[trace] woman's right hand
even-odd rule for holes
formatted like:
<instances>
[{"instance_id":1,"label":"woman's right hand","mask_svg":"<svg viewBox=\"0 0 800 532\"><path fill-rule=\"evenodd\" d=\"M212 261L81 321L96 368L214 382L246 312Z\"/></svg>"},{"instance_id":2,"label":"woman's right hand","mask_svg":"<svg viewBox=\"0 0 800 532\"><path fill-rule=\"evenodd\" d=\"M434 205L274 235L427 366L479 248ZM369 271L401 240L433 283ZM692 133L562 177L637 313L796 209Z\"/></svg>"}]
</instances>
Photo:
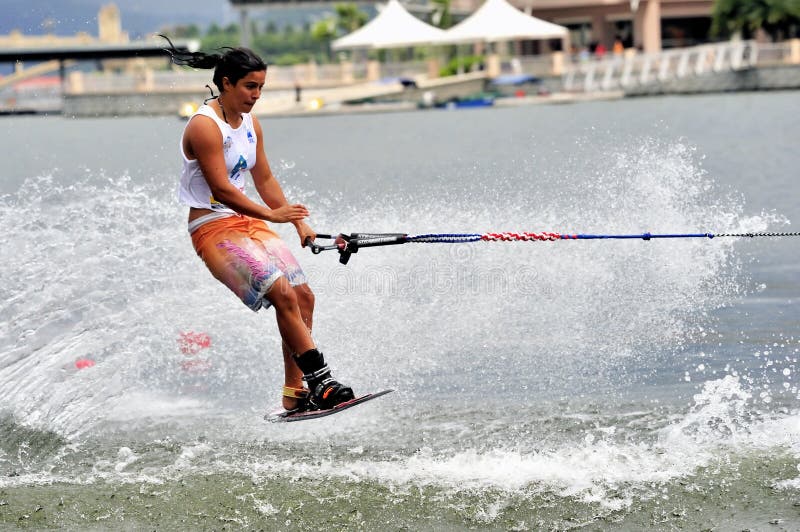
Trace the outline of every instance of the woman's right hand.
<instances>
[{"instance_id":1,"label":"woman's right hand","mask_svg":"<svg viewBox=\"0 0 800 532\"><path fill-rule=\"evenodd\" d=\"M308 208L301 204L288 204L286 205L269 211L270 216L266 220L276 223L283 223L297 221L301 220L309 216Z\"/></svg>"}]
</instances>

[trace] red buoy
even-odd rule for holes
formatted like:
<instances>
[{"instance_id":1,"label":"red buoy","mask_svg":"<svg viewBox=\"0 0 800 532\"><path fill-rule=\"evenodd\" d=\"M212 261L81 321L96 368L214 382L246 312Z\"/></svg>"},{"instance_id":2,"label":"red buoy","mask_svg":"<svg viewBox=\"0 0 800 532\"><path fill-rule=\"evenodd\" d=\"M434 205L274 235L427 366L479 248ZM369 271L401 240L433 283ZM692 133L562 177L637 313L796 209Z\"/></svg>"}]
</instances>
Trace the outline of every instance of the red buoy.
<instances>
[{"instance_id":1,"label":"red buoy","mask_svg":"<svg viewBox=\"0 0 800 532\"><path fill-rule=\"evenodd\" d=\"M186 355L193 355L211 346L211 338L207 333L203 332L184 331L180 333L178 341L180 351Z\"/></svg>"},{"instance_id":2,"label":"red buoy","mask_svg":"<svg viewBox=\"0 0 800 532\"><path fill-rule=\"evenodd\" d=\"M95 365L95 361L92 360L87 358L80 358L75 361L75 367L79 370L89 368Z\"/></svg>"}]
</instances>

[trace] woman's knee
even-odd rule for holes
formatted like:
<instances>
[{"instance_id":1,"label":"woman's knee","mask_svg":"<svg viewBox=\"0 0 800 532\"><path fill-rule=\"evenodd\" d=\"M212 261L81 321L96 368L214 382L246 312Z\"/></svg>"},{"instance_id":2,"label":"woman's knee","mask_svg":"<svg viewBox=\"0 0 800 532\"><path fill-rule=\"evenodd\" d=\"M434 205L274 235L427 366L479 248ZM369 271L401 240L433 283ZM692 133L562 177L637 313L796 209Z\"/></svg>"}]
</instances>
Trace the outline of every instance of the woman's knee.
<instances>
[{"instance_id":1,"label":"woman's knee","mask_svg":"<svg viewBox=\"0 0 800 532\"><path fill-rule=\"evenodd\" d=\"M266 297L277 311L287 309L291 309L300 305L296 292L289 284L284 277L280 277L273 285L266 294Z\"/></svg>"},{"instance_id":2,"label":"woman's knee","mask_svg":"<svg viewBox=\"0 0 800 532\"><path fill-rule=\"evenodd\" d=\"M303 312L312 313L315 305L315 296L313 292L307 284L302 284L293 288L297 299L298 304Z\"/></svg>"}]
</instances>

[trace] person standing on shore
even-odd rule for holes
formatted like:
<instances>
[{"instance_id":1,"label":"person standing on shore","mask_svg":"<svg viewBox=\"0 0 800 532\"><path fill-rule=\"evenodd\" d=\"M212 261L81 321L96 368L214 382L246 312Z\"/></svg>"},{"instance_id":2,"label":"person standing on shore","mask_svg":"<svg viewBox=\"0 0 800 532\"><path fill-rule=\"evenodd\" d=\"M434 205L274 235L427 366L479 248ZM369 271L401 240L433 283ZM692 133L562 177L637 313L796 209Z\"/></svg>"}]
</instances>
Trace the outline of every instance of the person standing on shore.
<instances>
[{"instance_id":1,"label":"person standing on shore","mask_svg":"<svg viewBox=\"0 0 800 532\"><path fill-rule=\"evenodd\" d=\"M335 380L311 336L314 304L314 295L298 262L284 242L264 223L293 223L303 247L317 235L304 221L310 213L304 205L289 203L271 171L264 150L261 124L251 112L265 84L267 67L261 58L247 48L229 48L218 54L177 51L170 41L169 52L174 63L199 68L214 69L213 81L220 93L205 103L188 121L181 139L182 170L178 194L180 202L189 207L188 228L195 250L214 276L231 290L253 311L274 306L279 331L282 339L285 379L282 402L284 409L291 411L326 409L354 398L352 389ZM257 203L244 194L245 172L250 173L257 191L264 204Z\"/></svg>"}]
</instances>

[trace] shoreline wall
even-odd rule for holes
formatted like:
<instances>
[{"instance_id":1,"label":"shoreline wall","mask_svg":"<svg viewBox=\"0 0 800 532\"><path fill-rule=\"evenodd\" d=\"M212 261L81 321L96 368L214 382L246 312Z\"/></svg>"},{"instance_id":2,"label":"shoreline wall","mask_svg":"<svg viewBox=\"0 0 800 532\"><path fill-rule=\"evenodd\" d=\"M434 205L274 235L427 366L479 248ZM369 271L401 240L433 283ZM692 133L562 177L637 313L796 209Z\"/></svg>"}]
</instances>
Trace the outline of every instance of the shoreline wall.
<instances>
[{"instance_id":1,"label":"shoreline wall","mask_svg":"<svg viewBox=\"0 0 800 532\"><path fill-rule=\"evenodd\" d=\"M800 65L780 65L755 67L743 70L712 73L680 79L660 82L656 81L643 86L632 87L624 92L626 97L747 91L800 89ZM201 103L209 94L204 91L173 91L166 92L127 92L111 91L104 93L65 94L61 114L72 117L121 116L177 116L181 105L187 102ZM553 94L561 91L561 78L545 78L542 84ZM271 97L265 93L265 99ZM558 103L565 103L560 98Z\"/></svg>"},{"instance_id":2,"label":"shoreline wall","mask_svg":"<svg viewBox=\"0 0 800 532\"><path fill-rule=\"evenodd\" d=\"M158 116L172 115L177 117L180 107L187 102L201 102L208 97L208 92L195 91L177 92L117 92L103 93L65 94L63 98L62 115L72 117Z\"/></svg>"},{"instance_id":3,"label":"shoreline wall","mask_svg":"<svg viewBox=\"0 0 800 532\"><path fill-rule=\"evenodd\" d=\"M754 67L742 70L719 72L712 72L686 78L652 82L648 84L629 88L624 91L626 96L645 96L679 94L691 94L748 91L800 89L800 65L776 65L768 66Z\"/></svg>"}]
</instances>

